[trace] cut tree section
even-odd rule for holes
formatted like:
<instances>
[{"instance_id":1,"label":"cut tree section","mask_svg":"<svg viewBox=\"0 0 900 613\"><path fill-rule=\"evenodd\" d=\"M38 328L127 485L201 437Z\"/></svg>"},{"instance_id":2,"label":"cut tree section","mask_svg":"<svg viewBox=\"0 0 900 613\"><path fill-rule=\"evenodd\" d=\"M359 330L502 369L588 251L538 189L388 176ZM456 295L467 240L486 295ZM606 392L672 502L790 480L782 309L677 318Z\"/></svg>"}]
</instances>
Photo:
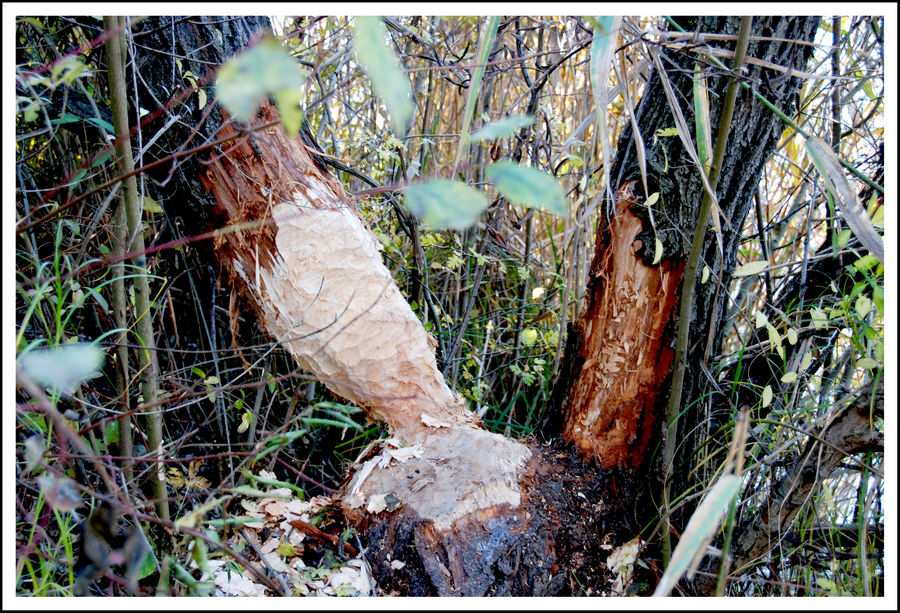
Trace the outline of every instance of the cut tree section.
<instances>
[{"instance_id":1,"label":"cut tree section","mask_svg":"<svg viewBox=\"0 0 900 613\"><path fill-rule=\"evenodd\" d=\"M665 343L664 331L676 305L684 267L683 263L664 260L657 266L646 266L637 254L642 248L638 235L644 231L644 222L631 210L635 203L629 184L624 184L617 195L617 209L610 227L600 230L605 234L597 242L597 251L592 263L587 305L580 319L582 341L571 391L567 401L563 438L575 444L582 456L597 458L604 467L638 467L643 459L658 418L656 408L658 392L672 364L675 351Z\"/></svg>"}]
</instances>

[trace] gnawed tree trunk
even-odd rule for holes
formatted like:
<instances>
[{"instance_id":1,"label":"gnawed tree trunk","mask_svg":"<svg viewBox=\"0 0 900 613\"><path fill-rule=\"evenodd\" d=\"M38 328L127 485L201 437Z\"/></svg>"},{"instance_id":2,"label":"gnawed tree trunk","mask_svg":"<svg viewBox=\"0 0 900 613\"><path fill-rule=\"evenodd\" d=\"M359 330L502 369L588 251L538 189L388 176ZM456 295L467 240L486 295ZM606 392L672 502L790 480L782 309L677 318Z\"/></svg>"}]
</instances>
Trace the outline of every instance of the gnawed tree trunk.
<instances>
[{"instance_id":1,"label":"gnawed tree trunk","mask_svg":"<svg viewBox=\"0 0 900 613\"><path fill-rule=\"evenodd\" d=\"M583 455L597 459L605 466L636 468L643 462L648 445L657 432L658 414L655 407L659 392L672 364L674 351L665 334L677 303L684 263L670 258L655 266L647 266L639 255L644 249L644 221L633 212L638 200L630 183L625 183L618 189L615 215L608 228L603 228L591 267L588 302L581 318L579 343L582 360L578 375L568 388L567 409L562 434L565 439L572 441Z\"/></svg>"},{"instance_id":2,"label":"gnawed tree trunk","mask_svg":"<svg viewBox=\"0 0 900 613\"><path fill-rule=\"evenodd\" d=\"M178 107L188 120L166 134L165 154L200 142L227 139L202 159L188 158L170 178L171 198L190 196L195 215L190 232L225 225L225 232L216 240L215 257L235 286L253 306L263 327L308 371L337 394L365 408L369 416L390 425L392 436L374 457L365 458L341 492L346 516L368 531L369 561L382 589L417 595L554 594L564 588L568 569L584 567L588 575L603 577L599 558L566 549L565 542L595 541L600 528L593 525L600 504L612 515L627 517L615 499L604 502L591 492L606 491L604 481L581 477L586 471L536 445L530 446L481 429L463 400L449 389L435 364L435 343L399 292L382 260L378 243L362 222L340 184L317 164L314 149L284 134L274 107L266 103L253 125L274 125L244 132L213 109L206 121L193 96ZM185 58L182 69L202 75L251 43L266 24L262 19L192 18L143 20L135 34L143 49L139 69L155 76L146 100L148 106L181 89L177 80L167 84L172 54ZM603 531L614 532L612 521Z\"/></svg>"},{"instance_id":3,"label":"gnawed tree trunk","mask_svg":"<svg viewBox=\"0 0 900 613\"><path fill-rule=\"evenodd\" d=\"M234 228L218 241L223 263L250 297L266 330L288 350L299 365L337 394L365 408L369 416L389 425L394 438L357 470L344 491L343 505L357 522L371 521L371 515L402 508L392 522L414 526L417 554L440 594L483 594L493 583L495 561L479 549L486 533L503 543L497 547L501 554L538 520L538 512L525 517L520 483L533 454L525 445L479 428L465 402L448 388L436 366L434 341L409 307L382 261L378 243L361 220L340 185L318 167L300 138L287 138L280 124L241 137L213 159L203 177ZM277 112L267 103L260 114L263 122L277 121ZM218 138L238 135L228 123L219 131ZM445 561L439 561L438 551L445 552Z\"/></svg>"},{"instance_id":4,"label":"gnawed tree trunk","mask_svg":"<svg viewBox=\"0 0 900 613\"><path fill-rule=\"evenodd\" d=\"M638 108L638 126L646 148L649 192L659 192L659 200L654 205L656 228L651 227L630 124L624 131L611 173L617 195L613 216L601 221L587 292L586 306L569 340L555 395L565 407L560 432L584 455L595 458L605 466L637 468L646 460L651 442L658 440L661 411L667 397L668 380L674 355L675 309L680 297L685 258L689 251L704 190L700 175L678 137L657 137L658 131L674 127L675 121L658 72L654 70ZM749 211L764 166L782 134L785 124L746 90L739 90L727 151L717 189L718 200L727 222L723 222L723 257L718 257L714 232L708 232L702 258L711 270L710 281L692 288L695 298L690 330L681 407L691 406L681 421L680 438L707 434L709 419L693 401L698 398L706 382L702 369L721 341L717 333L727 300L723 297L735 266L743 222ZM818 17L754 17L751 35L779 39L751 41L747 55L802 72L812 48L783 41L811 41L818 24ZM694 125L692 76L697 55L668 51L666 65L676 65L668 74L688 127ZM740 17L676 18L687 31L737 35ZM801 81L796 78L781 78L778 87L758 87L770 102L790 116ZM708 80L711 126L717 126L729 79L711 76ZM769 83L781 74L751 66L746 76L753 83ZM660 265L652 265L656 236L665 248Z\"/></svg>"}]
</instances>

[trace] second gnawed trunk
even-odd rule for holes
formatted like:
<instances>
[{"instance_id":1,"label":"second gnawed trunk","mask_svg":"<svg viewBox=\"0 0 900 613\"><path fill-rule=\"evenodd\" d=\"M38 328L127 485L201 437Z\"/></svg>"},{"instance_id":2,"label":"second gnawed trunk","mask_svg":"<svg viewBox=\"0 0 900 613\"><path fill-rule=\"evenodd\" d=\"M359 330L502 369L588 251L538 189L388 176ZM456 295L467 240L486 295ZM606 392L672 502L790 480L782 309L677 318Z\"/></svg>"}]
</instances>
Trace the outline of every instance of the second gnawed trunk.
<instances>
[{"instance_id":1,"label":"second gnawed trunk","mask_svg":"<svg viewBox=\"0 0 900 613\"><path fill-rule=\"evenodd\" d=\"M636 468L641 464L658 422L655 406L659 391L672 363L673 351L663 334L677 302L684 265L678 260L664 261L658 266L647 266L639 255L643 245L638 236L643 232L643 221L630 210L636 203L630 184L625 184L617 195L617 212L608 228L602 229L591 271L587 305L579 323L581 336L580 351L567 399L567 411L562 434L586 456L595 458L606 467L620 466Z\"/></svg>"}]
</instances>

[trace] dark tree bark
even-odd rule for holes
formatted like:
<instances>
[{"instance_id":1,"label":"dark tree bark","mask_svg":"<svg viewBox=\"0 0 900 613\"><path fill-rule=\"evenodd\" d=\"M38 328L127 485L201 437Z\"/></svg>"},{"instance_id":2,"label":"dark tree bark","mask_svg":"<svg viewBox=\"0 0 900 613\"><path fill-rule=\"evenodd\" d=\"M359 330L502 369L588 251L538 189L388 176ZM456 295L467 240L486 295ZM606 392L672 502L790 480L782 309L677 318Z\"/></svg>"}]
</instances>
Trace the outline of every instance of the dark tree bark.
<instances>
[{"instance_id":1,"label":"dark tree bark","mask_svg":"<svg viewBox=\"0 0 900 613\"><path fill-rule=\"evenodd\" d=\"M602 220L591 270L586 308L569 343L557 387L564 408L561 431L585 456L597 458L604 466L639 467L646 461L651 442L658 440L661 409L667 399L668 379L674 356L673 341L676 325L690 325L685 380L680 406L689 408L681 420L678 440L705 438L713 426L701 403L691 404L707 390L708 380L701 369L718 350L722 339L718 333L727 305L726 290L735 267L742 225L748 214L763 168L786 126L747 90L739 90L726 154L716 193L727 223L723 222L723 257L718 256L715 234L709 231L701 260L711 269L710 282L692 287L695 298L691 322L675 322L685 257L689 251L704 190L700 175L677 136L656 138L657 131L674 127L675 121L658 72L654 70L638 108L638 125L646 147L649 190L661 194L654 207L656 231L651 227L646 207L640 205L645 200L630 124L622 135L611 175L617 195L613 216ZM772 103L791 117L801 80L752 65L745 78ZM662 51L664 64L688 125L694 126L692 78L697 55ZM819 21L816 17L755 17L751 35L811 42ZM751 41L747 55L802 72L812 47L778 41ZM678 18L686 31L737 34L740 17ZM729 78L716 75L708 79L711 125L717 126ZM659 266L652 265L656 235L663 241L664 255ZM689 455L692 445L683 446Z\"/></svg>"}]
</instances>

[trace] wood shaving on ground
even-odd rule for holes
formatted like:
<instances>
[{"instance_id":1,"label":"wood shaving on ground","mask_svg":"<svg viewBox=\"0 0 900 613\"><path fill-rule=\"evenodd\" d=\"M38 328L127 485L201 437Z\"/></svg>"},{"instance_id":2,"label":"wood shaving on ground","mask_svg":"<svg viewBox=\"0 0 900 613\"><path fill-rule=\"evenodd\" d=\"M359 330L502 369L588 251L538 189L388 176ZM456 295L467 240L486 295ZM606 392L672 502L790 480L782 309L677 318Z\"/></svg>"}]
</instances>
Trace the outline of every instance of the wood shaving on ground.
<instances>
[{"instance_id":1,"label":"wood shaving on ground","mask_svg":"<svg viewBox=\"0 0 900 613\"><path fill-rule=\"evenodd\" d=\"M284 498L292 492L287 488L271 488L265 492L273 496L257 499L244 497L239 504L245 514L235 516L242 530L235 530L227 539L228 546L239 553L295 596L375 596L375 583L362 554L346 560L339 560L332 543L319 541L293 526L291 522L302 522L315 527L317 516L334 503L328 498L321 495L306 501L295 497ZM229 557L206 560L206 568L199 581L215 583L211 596L278 596L251 572ZM309 546L322 553L317 567L307 566L303 554ZM340 548L345 558L347 549L355 553L356 547ZM274 475L263 472L259 476L273 479ZM191 569L198 569L197 562L192 560Z\"/></svg>"}]
</instances>

